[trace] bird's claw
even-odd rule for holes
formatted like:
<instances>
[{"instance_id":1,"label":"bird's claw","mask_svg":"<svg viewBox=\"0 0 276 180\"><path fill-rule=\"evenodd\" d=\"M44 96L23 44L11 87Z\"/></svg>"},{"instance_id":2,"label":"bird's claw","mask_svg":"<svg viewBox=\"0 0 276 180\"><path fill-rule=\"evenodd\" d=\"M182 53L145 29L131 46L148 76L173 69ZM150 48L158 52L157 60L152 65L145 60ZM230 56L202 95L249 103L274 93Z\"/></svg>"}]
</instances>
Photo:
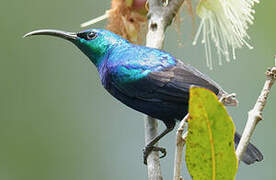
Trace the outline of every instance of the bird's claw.
<instances>
[{"instance_id":1,"label":"bird's claw","mask_svg":"<svg viewBox=\"0 0 276 180\"><path fill-rule=\"evenodd\" d=\"M162 158L166 156L166 149L161 147L151 146L146 146L143 150L143 152L144 164L147 165L147 158L149 154L153 151L159 151L163 154L159 157Z\"/></svg>"}]
</instances>

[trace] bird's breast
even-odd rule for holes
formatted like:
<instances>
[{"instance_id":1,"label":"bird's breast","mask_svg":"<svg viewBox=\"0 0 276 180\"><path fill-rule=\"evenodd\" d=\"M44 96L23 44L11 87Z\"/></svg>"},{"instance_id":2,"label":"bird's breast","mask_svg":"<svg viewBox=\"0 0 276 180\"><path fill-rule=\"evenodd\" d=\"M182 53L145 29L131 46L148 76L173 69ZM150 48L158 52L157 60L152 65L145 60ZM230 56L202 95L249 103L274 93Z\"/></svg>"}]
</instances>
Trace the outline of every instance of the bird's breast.
<instances>
[{"instance_id":1,"label":"bird's breast","mask_svg":"<svg viewBox=\"0 0 276 180\"><path fill-rule=\"evenodd\" d=\"M104 63L100 65L97 69L98 69L99 75L101 82L104 87L104 88L108 89L108 87L110 83L109 84L110 80L109 81L110 77L110 71L108 70L106 62L104 62Z\"/></svg>"}]
</instances>

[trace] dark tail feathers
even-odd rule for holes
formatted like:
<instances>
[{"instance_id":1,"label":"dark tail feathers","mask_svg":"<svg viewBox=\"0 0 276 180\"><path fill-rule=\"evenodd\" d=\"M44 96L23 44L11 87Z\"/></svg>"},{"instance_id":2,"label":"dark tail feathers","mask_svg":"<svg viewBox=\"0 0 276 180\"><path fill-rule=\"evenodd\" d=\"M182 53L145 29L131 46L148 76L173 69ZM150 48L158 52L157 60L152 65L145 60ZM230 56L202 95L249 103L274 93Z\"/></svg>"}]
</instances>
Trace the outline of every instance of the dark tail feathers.
<instances>
[{"instance_id":1,"label":"dark tail feathers","mask_svg":"<svg viewBox=\"0 0 276 180\"><path fill-rule=\"evenodd\" d=\"M245 163L249 165L254 163L254 162L258 161L258 162L263 160L263 156L262 154L253 144L249 143L249 144L246 151L243 156L242 161ZM240 140L241 136L237 133L235 133L235 137L234 140L235 144L235 148L236 148Z\"/></svg>"}]
</instances>

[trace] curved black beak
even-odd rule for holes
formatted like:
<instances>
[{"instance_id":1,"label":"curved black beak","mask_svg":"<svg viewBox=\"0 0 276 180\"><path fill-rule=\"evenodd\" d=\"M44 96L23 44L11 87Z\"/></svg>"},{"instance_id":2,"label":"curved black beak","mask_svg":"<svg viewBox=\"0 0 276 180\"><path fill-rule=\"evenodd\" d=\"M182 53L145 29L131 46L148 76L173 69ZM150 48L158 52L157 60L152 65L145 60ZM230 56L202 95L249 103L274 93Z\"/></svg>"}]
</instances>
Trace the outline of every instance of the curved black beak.
<instances>
[{"instance_id":1,"label":"curved black beak","mask_svg":"<svg viewBox=\"0 0 276 180\"><path fill-rule=\"evenodd\" d=\"M67 32L58 30L48 29L41 29L43 30L38 30L30 32L24 35L23 38L35 35L48 35L62 38L67 40L72 41L77 39L77 34L72 32Z\"/></svg>"}]
</instances>

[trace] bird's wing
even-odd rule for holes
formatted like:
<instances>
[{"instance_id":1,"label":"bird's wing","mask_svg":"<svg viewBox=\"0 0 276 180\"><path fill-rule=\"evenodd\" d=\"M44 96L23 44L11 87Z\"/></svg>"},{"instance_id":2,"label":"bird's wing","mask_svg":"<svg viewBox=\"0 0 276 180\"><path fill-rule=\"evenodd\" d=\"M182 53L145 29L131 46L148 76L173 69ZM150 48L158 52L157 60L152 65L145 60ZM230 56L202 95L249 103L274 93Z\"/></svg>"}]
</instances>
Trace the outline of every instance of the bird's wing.
<instances>
[{"instance_id":1,"label":"bird's wing","mask_svg":"<svg viewBox=\"0 0 276 180\"><path fill-rule=\"evenodd\" d=\"M158 71L153 71L148 73L144 76L135 80L122 83L114 82L113 85L120 91L129 97L135 98L142 99L146 101L169 102L178 103L187 103L189 98L189 89L191 85L207 88L217 94L219 93L219 86L209 78L201 73L193 67L185 65L185 64L179 61L176 61L176 65L168 67ZM144 73L144 71L139 72L136 68L136 70L132 70L132 77L134 71L137 73Z\"/></svg>"}]
</instances>

